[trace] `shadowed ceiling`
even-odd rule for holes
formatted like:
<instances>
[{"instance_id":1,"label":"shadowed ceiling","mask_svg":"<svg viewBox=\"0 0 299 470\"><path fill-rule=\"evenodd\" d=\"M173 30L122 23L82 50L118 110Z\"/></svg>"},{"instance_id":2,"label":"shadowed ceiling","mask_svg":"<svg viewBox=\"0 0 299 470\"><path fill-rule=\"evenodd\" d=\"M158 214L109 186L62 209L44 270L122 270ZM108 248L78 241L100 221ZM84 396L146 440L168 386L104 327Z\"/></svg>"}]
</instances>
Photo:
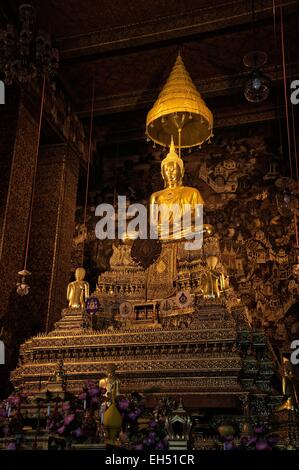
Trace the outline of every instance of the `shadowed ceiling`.
<instances>
[{"instance_id":1,"label":"shadowed ceiling","mask_svg":"<svg viewBox=\"0 0 299 470\"><path fill-rule=\"evenodd\" d=\"M104 143L140 139L144 134L145 116L155 100L170 71L180 46L185 64L192 78L215 115L215 127L227 127L275 119L277 100L274 91L266 102L258 105L246 103L242 90L247 71L242 62L243 56L254 47L252 23L252 2L235 0L228 1L216 0L212 2L204 0L112 0L70 0L62 2L58 0L34 0L37 13L37 25L50 32L61 56L59 80L72 99L77 113L87 124L90 112L92 81L95 76L95 134L99 143ZM280 9L276 6L277 24L277 43L275 47L273 24L273 0L255 0L255 25L256 47L268 54L268 62L264 69L274 85L277 77L281 81L282 73L280 65L275 70L275 62L281 63L279 20ZM288 73L290 77L299 71L299 53L296 44L299 19L296 0L282 0L287 50ZM15 19L20 1L3 0L2 23L6 18ZM126 133L124 137L124 121Z\"/></svg>"}]
</instances>

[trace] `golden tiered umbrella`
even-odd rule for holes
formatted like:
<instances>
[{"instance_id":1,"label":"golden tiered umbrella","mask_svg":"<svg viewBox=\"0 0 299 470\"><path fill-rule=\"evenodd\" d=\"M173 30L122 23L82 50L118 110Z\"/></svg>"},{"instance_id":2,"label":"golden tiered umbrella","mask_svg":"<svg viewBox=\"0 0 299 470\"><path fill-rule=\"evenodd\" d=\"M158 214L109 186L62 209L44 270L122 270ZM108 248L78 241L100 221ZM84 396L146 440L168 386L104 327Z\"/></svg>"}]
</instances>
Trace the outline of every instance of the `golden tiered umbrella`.
<instances>
[{"instance_id":1,"label":"golden tiered umbrella","mask_svg":"<svg viewBox=\"0 0 299 470\"><path fill-rule=\"evenodd\" d=\"M175 146L179 148L188 148L200 145L213 136L213 116L195 86L188 72L185 67L180 54L178 54L175 64L157 100L151 110L148 112L146 122L146 133L148 137L156 143L165 146L170 146L171 140L171 136L173 136Z\"/></svg>"}]
</instances>

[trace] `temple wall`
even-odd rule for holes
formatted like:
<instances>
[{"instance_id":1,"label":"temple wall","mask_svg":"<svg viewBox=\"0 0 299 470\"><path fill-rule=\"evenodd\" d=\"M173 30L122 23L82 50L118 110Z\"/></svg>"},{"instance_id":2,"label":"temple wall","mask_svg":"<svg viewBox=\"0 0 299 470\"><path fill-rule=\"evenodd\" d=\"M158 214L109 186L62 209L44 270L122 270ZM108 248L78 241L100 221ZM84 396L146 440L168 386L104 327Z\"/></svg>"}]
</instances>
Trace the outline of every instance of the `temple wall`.
<instances>
[{"instance_id":1,"label":"temple wall","mask_svg":"<svg viewBox=\"0 0 299 470\"><path fill-rule=\"evenodd\" d=\"M299 286L297 278L293 273L293 266L296 261L296 243L294 219L291 206L296 200L294 193L295 181L290 181L284 186L284 177L288 170L288 159L287 148L281 157L279 153L279 138L275 124L267 123L245 128L221 129L217 134L212 144L203 146L202 150L183 151L185 170L184 184L199 189L206 203L204 210L204 223L209 223L214 226L221 250L221 262L227 268L231 283L236 289L240 298L247 308L251 319L275 330L273 335L287 335L283 320L292 305L296 303L299 297ZM109 261L111 254L111 242L95 240L94 230L97 219L94 214L94 209L99 202L113 200L113 194L126 195L131 203L139 202L146 203L151 193L164 187L160 172L160 163L165 153L158 148L153 150L152 144L136 144L136 150L121 156L121 149L118 156L107 146L101 149L103 173L93 179L104 182L96 187L90 197L88 241L86 244L87 264L92 267L87 276L95 283L98 275L109 268ZM76 253L80 251L81 244L74 244L72 259L76 260ZM77 226L80 230L81 214L78 209ZM290 201L284 197L284 191L291 194ZM74 238L78 243L78 235Z\"/></svg>"},{"instance_id":2,"label":"temple wall","mask_svg":"<svg viewBox=\"0 0 299 470\"><path fill-rule=\"evenodd\" d=\"M6 153L6 165L3 176L5 180L9 177L9 188L1 194L3 199L1 203L2 209L2 229L0 245L0 265L1 299L0 312L1 328L5 330L2 334L6 347L6 369L16 358L16 347L31 331L25 299L20 299L16 292L16 284L19 280L18 271L23 270L26 238L29 216L29 212L36 157L36 151L38 135L38 126L30 111L26 100L21 99L19 105L14 108L12 126L7 130L7 119L1 120L2 131L6 136Z\"/></svg>"},{"instance_id":3,"label":"temple wall","mask_svg":"<svg viewBox=\"0 0 299 470\"><path fill-rule=\"evenodd\" d=\"M20 280L18 272L24 268L25 247L30 215L30 205L37 154L38 136L38 109L39 101L35 101L23 94L21 98L11 99L9 91L3 119L0 123L0 148L1 154L0 171L0 263L1 298L0 313L0 334L6 346L6 365L2 367L0 381L7 384L9 370L16 365L19 345L32 335L51 328L54 322L60 318L61 310L65 305L66 289L69 278L71 258L71 248L74 229L74 218L76 202L80 152L76 152L73 147L65 144L40 147L38 159L36 182L27 267L32 274L27 280L30 287L29 295L19 296L16 292L16 285Z\"/></svg>"}]
</instances>

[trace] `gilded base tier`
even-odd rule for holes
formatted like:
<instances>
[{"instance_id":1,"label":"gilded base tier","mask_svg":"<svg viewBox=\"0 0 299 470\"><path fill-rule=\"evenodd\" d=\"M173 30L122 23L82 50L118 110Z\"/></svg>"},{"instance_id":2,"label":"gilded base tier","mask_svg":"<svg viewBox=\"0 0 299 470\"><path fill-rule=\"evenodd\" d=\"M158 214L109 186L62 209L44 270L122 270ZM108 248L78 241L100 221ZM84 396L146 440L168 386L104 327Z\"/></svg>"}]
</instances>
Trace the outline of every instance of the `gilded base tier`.
<instances>
[{"instance_id":1,"label":"gilded base tier","mask_svg":"<svg viewBox=\"0 0 299 470\"><path fill-rule=\"evenodd\" d=\"M46 389L51 377L55 374L59 361L63 361L67 391L78 392L86 380L100 379L106 376L112 365L116 367L116 374L120 382L122 393L136 391L148 395L149 401L156 396L182 395L191 408L212 407L229 408L237 406L237 397L250 391L256 394L272 394L270 379L273 373L272 362L268 356L265 339L261 331L252 331L246 319L245 311L233 290L223 280L225 272L221 264L209 268L204 259L202 250L186 253L182 242L164 243L159 259L146 270L141 269L130 256L131 245L123 244L115 246L111 261L111 270L100 276L97 288L93 295L99 299L101 309L92 316L88 316L83 308L65 308L60 319L52 332L34 337L22 345L19 365L12 375L14 386L22 386L30 395ZM254 348L260 348L259 360L253 354ZM213 239L209 239L207 246L212 246Z\"/></svg>"}]
</instances>

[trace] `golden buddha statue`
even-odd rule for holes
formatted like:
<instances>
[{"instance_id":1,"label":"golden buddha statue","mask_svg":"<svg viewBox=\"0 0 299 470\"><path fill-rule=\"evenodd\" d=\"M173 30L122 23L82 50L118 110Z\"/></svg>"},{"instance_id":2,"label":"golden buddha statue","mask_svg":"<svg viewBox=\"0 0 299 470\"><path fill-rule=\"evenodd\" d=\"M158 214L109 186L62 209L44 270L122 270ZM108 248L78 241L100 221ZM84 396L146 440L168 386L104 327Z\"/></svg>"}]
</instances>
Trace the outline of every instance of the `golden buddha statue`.
<instances>
[{"instance_id":1,"label":"golden buddha statue","mask_svg":"<svg viewBox=\"0 0 299 470\"><path fill-rule=\"evenodd\" d=\"M175 239L190 238L190 234L195 232L194 227L196 223L197 232L201 228L197 226L196 221L200 221L200 208L204 203L203 199L199 191L195 188L183 186L184 166L183 161L176 152L172 137L169 153L162 161L161 166L161 173L166 188L152 194L150 198L151 221L155 221L158 238L167 239Z\"/></svg>"},{"instance_id":2,"label":"golden buddha statue","mask_svg":"<svg viewBox=\"0 0 299 470\"><path fill-rule=\"evenodd\" d=\"M75 274L75 278L76 280L68 284L67 293L67 299L69 303L69 308L84 308L85 304L85 300L89 297L89 283L84 280L86 272L84 268L81 267L76 269Z\"/></svg>"}]
</instances>

